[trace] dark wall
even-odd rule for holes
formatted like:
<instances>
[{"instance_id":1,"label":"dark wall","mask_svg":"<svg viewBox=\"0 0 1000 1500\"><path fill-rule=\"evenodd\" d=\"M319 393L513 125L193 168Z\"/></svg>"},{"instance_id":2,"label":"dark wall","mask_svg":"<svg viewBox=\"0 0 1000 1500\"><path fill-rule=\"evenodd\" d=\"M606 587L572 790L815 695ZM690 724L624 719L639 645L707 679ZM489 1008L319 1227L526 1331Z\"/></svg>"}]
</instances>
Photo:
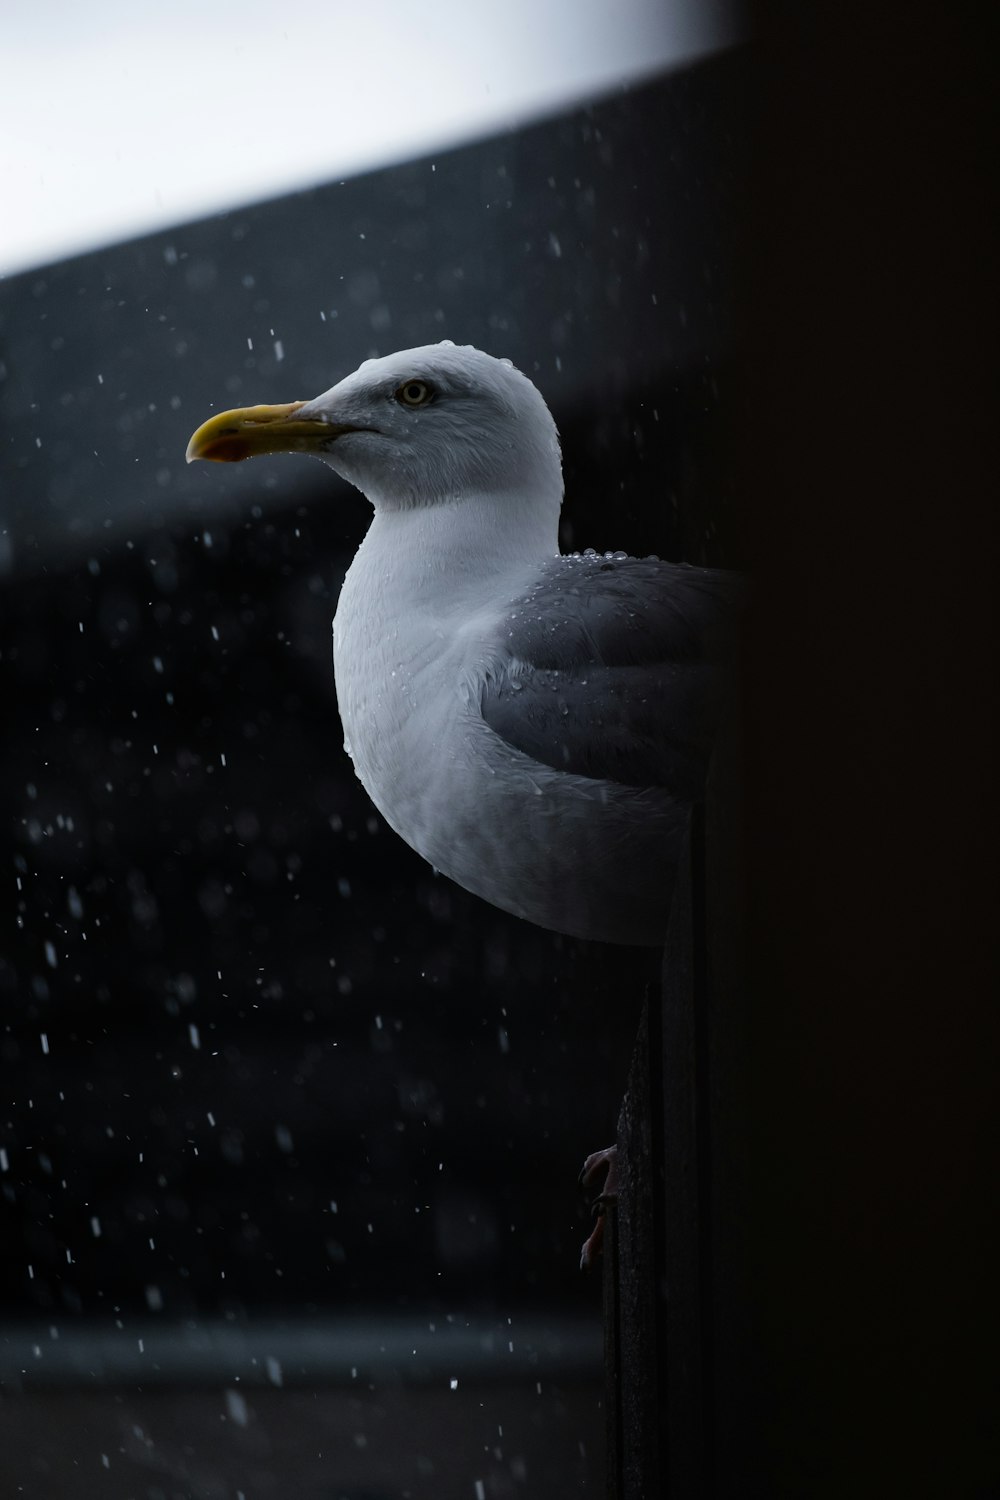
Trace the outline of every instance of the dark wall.
<instances>
[{"instance_id":1,"label":"dark wall","mask_svg":"<svg viewBox=\"0 0 1000 1500\"><path fill-rule=\"evenodd\" d=\"M720 561L732 490L722 453L733 203L739 179L738 60L731 56L535 127L369 176L222 216L26 275L1 286L4 499L10 544L4 598L5 730L2 753L9 888L0 966L8 1169L2 1178L5 1312L214 1312L371 1303L594 1306L573 1275L585 1223L573 1191L578 1159L610 1137L646 958L562 941L493 911L432 874L375 816L341 751L328 637L339 581L368 520L365 502L320 467L279 458L236 470L183 466L186 437L213 408L318 393L369 355L447 336L511 356L549 396L563 433L568 483L566 542Z\"/></svg>"},{"instance_id":2,"label":"dark wall","mask_svg":"<svg viewBox=\"0 0 1000 1500\"><path fill-rule=\"evenodd\" d=\"M981 10L914 5L760 3L752 112L754 206L743 269L749 363L741 444L757 601L747 642L747 763L752 991L748 1056L754 1230L749 1261L757 1342L749 1369L761 1494L983 1496L1000 1493L996 1384L997 751L995 352L995 89ZM748 1464L723 1453L734 1493L741 1493Z\"/></svg>"}]
</instances>

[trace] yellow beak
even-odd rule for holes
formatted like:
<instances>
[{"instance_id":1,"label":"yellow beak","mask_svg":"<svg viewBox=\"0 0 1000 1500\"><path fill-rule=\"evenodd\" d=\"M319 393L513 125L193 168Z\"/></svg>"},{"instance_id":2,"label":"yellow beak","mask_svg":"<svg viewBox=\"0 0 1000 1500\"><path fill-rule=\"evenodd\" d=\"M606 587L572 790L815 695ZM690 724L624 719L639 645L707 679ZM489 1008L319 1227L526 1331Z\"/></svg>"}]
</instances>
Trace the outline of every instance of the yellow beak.
<instances>
[{"instance_id":1,"label":"yellow beak","mask_svg":"<svg viewBox=\"0 0 1000 1500\"><path fill-rule=\"evenodd\" d=\"M296 419L294 414L308 403L299 401L283 405L262 405L226 411L210 418L195 431L186 449L186 459L189 463L197 459L224 462L235 462L266 453L296 451L318 451L339 435L359 429L312 418Z\"/></svg>"}]
</instances>

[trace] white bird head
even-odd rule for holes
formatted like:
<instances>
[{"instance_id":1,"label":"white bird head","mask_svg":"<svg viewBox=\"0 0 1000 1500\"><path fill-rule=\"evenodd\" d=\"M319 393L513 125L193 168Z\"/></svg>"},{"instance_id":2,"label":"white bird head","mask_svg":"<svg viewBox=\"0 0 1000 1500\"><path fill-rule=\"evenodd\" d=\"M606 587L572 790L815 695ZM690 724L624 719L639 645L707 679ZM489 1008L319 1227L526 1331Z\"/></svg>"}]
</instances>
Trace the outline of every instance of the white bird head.
<instances>
[{"instance_id":1,"label":"white bird head","mask_svg":"<svg viewBox=\"0 0 1000 1500\"><path fill-rule=\"evenodd\" d=\"M509 363L473 348L444 342L369 360L329 390L310 401L230 410L210 419L193 434L186 457L232 462L264 452L303 451L315 454L366 495L377 510L396 511L450 504L472 498L529 497L533 506L558 514L563 489L557 427L533 383Z\"/></svg>"}]
</instances>

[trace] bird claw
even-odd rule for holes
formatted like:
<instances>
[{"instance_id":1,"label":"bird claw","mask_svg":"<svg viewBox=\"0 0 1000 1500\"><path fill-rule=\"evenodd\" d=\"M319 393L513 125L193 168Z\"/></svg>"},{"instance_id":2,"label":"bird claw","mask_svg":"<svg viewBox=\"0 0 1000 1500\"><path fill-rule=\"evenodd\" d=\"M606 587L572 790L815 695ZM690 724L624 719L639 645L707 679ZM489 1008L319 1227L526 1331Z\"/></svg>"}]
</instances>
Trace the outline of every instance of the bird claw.
<instances>
[{"instance_id":1,"label":"bird claw","mask_svg":"<svg viewBox=\"0 0 1000 1500\"><path fill-rule=\"evenodd\" d=\"M579 1180L582 1187L587 1190L603 1172L603 1184L601 1190L591 1203L596 1222L590 1235L582 1247L580 1259L581 1270L589 1272L603 1251L604 1227L608 1205L617 1202L617 1147L610 1147L592 1154L585 1161Z\"/></svg>"}]
</instances>

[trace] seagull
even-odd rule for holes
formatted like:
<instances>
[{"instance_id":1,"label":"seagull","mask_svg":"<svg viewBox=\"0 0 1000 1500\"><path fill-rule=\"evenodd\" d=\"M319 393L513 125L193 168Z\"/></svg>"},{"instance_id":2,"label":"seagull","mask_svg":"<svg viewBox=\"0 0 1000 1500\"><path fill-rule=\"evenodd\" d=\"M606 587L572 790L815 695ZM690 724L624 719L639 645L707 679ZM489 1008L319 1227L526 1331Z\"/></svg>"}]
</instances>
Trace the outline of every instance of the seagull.
<instances>
[{"instance_id":1,"label":"seagull","mask_svg":"<svg viewBox=\"0 0 1000 1500\"><path fill-rule=\"evenodd\" d=\"M557 427L538 389L508 360L447 341L374 358L315 399L224 411L197 428L186 458L230 462L285 450L315 455L368 497L374 517L344 580L334 620L334 675L346 749L371 799L392 828L440 872L497 907L556 932L603 942L656 947L664 941L672 887L689 811L700 798L727 682L738 587L735 574L612 552L559 553L558 525L564 485Z\"/></svg>"},{"instance_id":2,"label":"seagull","mask_svg":"<svg viewBox=\"0 0 1000 1500\"><path fill-rule=\"evenodd\" d=\"M664 941L672 889L690 810L701 796L726 686L739 584L733 574L611 552L559 553L558 524L564 489L557 427L538 389L509 361L447 341L370 360L314 400L228 410L202 423L189 441L187 460L239 461L265 452L306 452L320 458L367 497L375 514L344 580L334 620L334 675L346 749L373 803L397 833L444 874L485 900L543 927L583 939L654 947ZM597 1221L580 1254L584 1270L601 1254L605 1208L617 1198L616 1147L589 1156L580 1179L586 1189L605 1179L593 1203Z\"/></svg>"}]
</instances>

